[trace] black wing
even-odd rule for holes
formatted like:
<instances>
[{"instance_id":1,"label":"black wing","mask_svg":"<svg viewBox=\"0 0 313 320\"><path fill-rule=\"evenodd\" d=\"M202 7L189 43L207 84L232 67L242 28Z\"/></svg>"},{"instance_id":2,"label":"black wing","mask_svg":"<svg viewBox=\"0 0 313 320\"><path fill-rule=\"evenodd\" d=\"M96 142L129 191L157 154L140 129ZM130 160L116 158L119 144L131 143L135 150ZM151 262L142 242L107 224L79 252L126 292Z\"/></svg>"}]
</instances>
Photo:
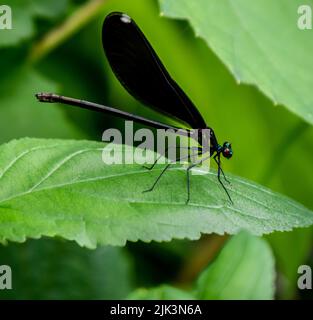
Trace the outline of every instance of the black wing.
<instances>
[{"instance_id":1,"label":"black wing","mask_svg":"<svg viewBox=\"0 0 313 320\"><path fill-rule=\"evenodd\" d=\"M207 128L204 119L191 101L178 85L171 77L144 35L134 21L126 14L114 12L108 15L104 21L102 33L102 40L105 53L113 71L121 83L130 94L143 103L154 108L158 111L174 117L188 124L193 128Z\"/></svg>"}]
</instances>

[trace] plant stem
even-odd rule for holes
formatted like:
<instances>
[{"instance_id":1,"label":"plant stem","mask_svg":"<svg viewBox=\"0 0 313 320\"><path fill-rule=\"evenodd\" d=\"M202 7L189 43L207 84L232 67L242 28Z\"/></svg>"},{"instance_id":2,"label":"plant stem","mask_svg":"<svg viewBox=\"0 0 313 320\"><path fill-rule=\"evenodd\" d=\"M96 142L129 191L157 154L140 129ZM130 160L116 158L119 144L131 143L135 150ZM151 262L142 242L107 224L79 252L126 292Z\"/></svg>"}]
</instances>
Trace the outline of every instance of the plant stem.
<instances>
[{"instance_id":1,"label":"plant stem","mask_svg":"<svg viewBox=\"0 0 313 320\"><path fill-rule=\"evenodd\" d=\"M184 287L190 285L208 265L215 257L221 249L224 244L228 238L228 235L221 236L212 234L214 235L204 236L197 244L193 252L186 262L183 266L177 277L176 281L174 281L174 285L176 285L179 287Z\"/></svg>"},{"instance_id":2,"label":"plant stem","mask_svg":"<svg viewBox=\"0 0 313 320\"><path fill-rule=\"evenodd\" d=\"M28 59L28 62L33 64L37 62L45 56L71 36L80 29L97 15L106 4L107 0L91 0L84 5L80 7L62 24L47 34L41 41L34 45L30 52Z\"/></svg>"}]
</instances>

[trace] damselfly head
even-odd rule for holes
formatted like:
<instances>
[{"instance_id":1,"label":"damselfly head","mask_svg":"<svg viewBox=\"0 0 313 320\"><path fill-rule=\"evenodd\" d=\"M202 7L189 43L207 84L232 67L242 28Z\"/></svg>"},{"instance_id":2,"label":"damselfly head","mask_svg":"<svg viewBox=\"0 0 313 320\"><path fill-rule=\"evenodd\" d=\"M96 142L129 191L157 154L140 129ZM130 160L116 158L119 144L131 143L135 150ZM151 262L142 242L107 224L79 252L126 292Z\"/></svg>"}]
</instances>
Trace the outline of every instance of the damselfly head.
<instances>
[{"instance_id":1,"label":"damselfly head","mask_svg":"<svg viewBox=\"0 0 313 320\"><path fill-rule=\"evenodd\" d=\"M232 157L233 153L231 145L229 142L224 142L222 149L222 153L225 158L230 159Z\"/></svg>"}]
</instances>

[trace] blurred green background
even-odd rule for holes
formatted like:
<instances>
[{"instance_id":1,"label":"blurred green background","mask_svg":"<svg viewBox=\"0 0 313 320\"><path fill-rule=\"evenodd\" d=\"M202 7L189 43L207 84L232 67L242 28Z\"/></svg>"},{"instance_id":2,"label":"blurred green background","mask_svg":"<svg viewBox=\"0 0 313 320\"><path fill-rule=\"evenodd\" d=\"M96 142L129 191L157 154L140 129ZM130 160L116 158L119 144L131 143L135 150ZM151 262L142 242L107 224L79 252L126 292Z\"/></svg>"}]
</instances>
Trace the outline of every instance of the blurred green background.
<instances>
[{"instance_id":1,"label":"blurred green background","mask_svg":"<svg viewBox=\"0 0 313 320\"><path fill-rule=\"evenodd\" d=\"M49 91L117 107L149 117L156 117L162 121L162 116L153 114L129 96L114 77L103 54L101 39L101 28L104 17L111 11L127 12L140 26L173 77L196 104L208 124L213 128L221 141L229 140L233 143L234 155L231 161L224 161L224 169L257 182L286 195L313 209L313 151L313 128L281 106L276 106L254 87L238 84L223 64L201 39L195 37L188 23L160 17L157 0L118 0L96 1L63 0L53 1L27 1L7 0L13 11L14 33L9 37L0 32L0 109L1 143L22 137L64 138L101 140L103 129L110 127L123 127L123 121L108 116L62 106L41 105L33 98L36 92ZM147 287L169 282L186 289L214 257L226 238L213 235L204 237L198 241L173 241L169 243L130 243L124 248L103 247L92 251L79 247L75 244L55 239L30 240L23 244L11 244L0 247L0 264L10 264L14 275L12 291L0 291L0 298L71 299L105 299L124 298L134 289L141 286ZM313 265L312 243L313 229L309 228L286 233L275 233L265 237L272 247L276 260L277 278L276 295L277 299L292 298L297 299L312 298L313 294L297 290L297 267L302 264ZM53 32L52 43L43 42L49 32ZM76 26L75 21L81 17L76 12L85 15Z\"/></svg>"}]
</instances>

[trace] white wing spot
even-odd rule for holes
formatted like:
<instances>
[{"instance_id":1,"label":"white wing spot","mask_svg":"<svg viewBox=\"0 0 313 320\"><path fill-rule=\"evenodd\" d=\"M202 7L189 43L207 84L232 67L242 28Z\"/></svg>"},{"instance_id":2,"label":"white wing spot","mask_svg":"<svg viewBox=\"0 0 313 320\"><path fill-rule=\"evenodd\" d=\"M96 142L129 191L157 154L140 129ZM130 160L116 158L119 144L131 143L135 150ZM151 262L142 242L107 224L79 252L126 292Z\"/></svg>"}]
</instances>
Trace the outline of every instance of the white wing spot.
<instances>
[{"instance_id":1,"label":"white wing spot","mask_svg":"<svg viewBox=\"0 0 313 320\"><path fill-rule=\"evenodd\" d=\"M128 15L124 14L121 16L121 21L125 23L131 23L131 19Z\"/></svg>"}]
</instances>

